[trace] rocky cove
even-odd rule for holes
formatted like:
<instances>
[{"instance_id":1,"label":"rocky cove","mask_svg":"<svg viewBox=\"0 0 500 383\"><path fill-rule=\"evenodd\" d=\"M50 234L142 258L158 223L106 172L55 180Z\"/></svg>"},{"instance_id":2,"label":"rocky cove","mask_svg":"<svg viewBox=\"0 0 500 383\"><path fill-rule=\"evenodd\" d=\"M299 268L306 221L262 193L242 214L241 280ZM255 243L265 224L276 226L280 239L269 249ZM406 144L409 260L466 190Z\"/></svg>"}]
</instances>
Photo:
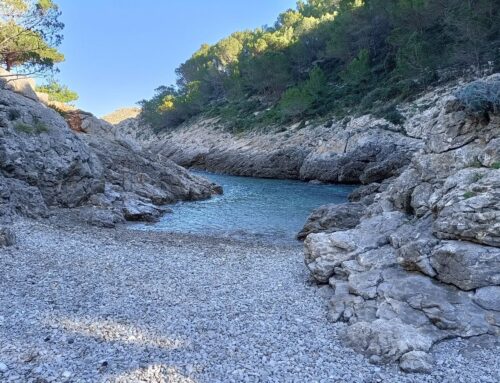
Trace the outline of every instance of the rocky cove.
<instances>
[{"instance_id":1,"label":"rocky cove","mask_svg":"<svg viewBox=\"0 0 500 383\"><path fill-rule=\"evenodd\" d=\"M281 381L494 382L499 380L500 276L500 153L500 116L496 107L480 115L471 114L456 93L469 84L452 84L433 90L400 108L406 120L401 126L371 115L285 126L269 132L229 133L220 119L200 119L172 132L157 135L134 118L111 124L78 109L60 114L42 103L27 80L21 80L0 91L0 271L0 381L180 381ZM193 168L234 175L362 185L349 195L349 202L328 204L313 211L298 237L306 241L304 252L294 243L257 242L247 239L209 235L128 230L124 222L156 222L178 201L198 201L222 194L222 187L185 169ZM488 86L500 82L498 74L479 80Z\"/></svg>"}]
</instances>

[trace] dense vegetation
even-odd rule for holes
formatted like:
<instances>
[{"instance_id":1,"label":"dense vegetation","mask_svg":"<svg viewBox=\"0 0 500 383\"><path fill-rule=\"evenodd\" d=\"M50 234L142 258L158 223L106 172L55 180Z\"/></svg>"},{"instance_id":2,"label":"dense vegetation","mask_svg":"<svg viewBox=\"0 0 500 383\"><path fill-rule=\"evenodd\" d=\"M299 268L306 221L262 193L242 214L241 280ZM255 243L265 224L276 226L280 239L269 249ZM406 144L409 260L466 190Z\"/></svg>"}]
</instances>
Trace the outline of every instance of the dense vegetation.
<instances>
[{"instance_id":1,"label":"dense vegetation","mask_svg":"<svg viewBox=\"0 0 500 383\"><path fill-rule=\"evenodd\" d=\"M235 33L212 46L204 45L177 69L178 80L176 86L160 87L152 99L142 101L142 118L158 129L170 129L200 113L207 113L224 117L233 129L242 129L259 124L270 124L334 114L369 112L383 115L398 123L400 118L395 107L398 102L415 94L428 86L473 71L498 70L500 60L500 8L497 0L309 0L298 2L296 9L283 12L272 27Z\"/></svg>"}]
</instances>

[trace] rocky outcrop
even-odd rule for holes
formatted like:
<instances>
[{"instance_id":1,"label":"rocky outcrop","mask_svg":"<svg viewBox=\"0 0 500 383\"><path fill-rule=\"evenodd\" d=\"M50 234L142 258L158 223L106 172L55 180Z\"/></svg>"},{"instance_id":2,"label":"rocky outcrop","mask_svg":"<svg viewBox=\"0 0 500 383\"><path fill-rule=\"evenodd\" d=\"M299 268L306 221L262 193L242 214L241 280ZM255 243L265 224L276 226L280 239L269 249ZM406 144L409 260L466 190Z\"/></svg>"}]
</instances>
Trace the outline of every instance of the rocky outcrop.
<instances>
[{"instance_id":1,"label":"rocky outcrop","mask_svg":"<svg viewBox=\"0 0 500 383\"><path fill-rule=\"evenodd\" d=\"M114 125L120 124L127 120L134 119L138 117L140 113L140 108L134 107L129 108L122 108L115 111L107 115L102 117L102 120Z\"/></svg>"},{"instance_id":2,"label":"rocky outcrop","mask_svg":"<svg viewBox=\"0 0 500 383\"><path fill-rule=\"evenodd\" d=\"M75 110L68 110L61 114L39 102L11 90L0 90L0 218L10 218L19 214L31 217L47 217L50 207L82 207L80 217L86 222L105 227L111 227L126 220L139 221L153 221L169 210L164 205L180 200L191 200L208 198L214 193L220 192L220 188L201 178L190 174L184 169L168 160L152 158L142 150L138 144L106 122L98 119L90 114Z\"/></svg>"},{"instance_id":3,"label":"rocky outcrop","mask_svg":"<svg viewBox=\"0 0 500 383\"><path fill-rule=\"evenodd\" d=\"M196 200L209 198L213 194L220 192L220 188L204 179L189 173L185 169L166 159L156 160L141 150L135 141L124 135L114 126L87 113L79 111L66 116L74 121L80 121L80 125L72 127L81 139L85 141L101 162L104 169L105 187L103 191L92 196L89 202L95 209L81 213L86 221L101 226L111 226L111 222L130 221L154 221L170 210L163 206L181 200Z\"/></svg>"},{"instance_id":4,"label":"rocky outcrop","mask_svg":"<svg viewBox=\"0 0 500 383\"><path fill-rule=\"evenodd\" d=\"M101 192L104 187L103 168L101 163L87 145L69 130L64 120L59 114L37 102L11 91L0 90L0 174L3 205L4 214L9 210L28 213L28 215L43 215L47 206L75 207L86 201L91 195ZM5 207L5 201L10 201L10 207Z\"/></svg>"},{"instance_id":5,"label":"rocky outcrop","mask_svg":"<svg viewBox=\"0 0 500 383\"><path fill-rule=\"evenodd\" d=\"M366 355L375 363L398 362L403 370L409 372L428 372L433 365L429 352L436 342L455 337L467 338L486 334L500 335L500 215L500 171L498 167L498 145L500 134L500 115L490 112L480 118L469 114L462 103L451 93L440 96L435 104L419 116L409 120L406 126L408 135L419 136L425 144L399 176L369 190L361 190L353 199L371 202L356 228L330 233L309 234L305 242L305 261L314 278L320 283L328 283L334 291L329 313L331 320L348 323L343 338L356 350ZM500 82L497 75L485 80L489 84Z\"/></svg>"},{"instance_id":6,"label":"rocky outcrop","mask_svg":"<svg viewBox=\"0 0 500 383\"><path fill-rule=\"evenodd\" d=\"M7 178L0 174L0 219L7 219L17 215L20 215L32 218L47 217L50 212L40 191L36 186L32 186L23 181L11 178Z\"/></svg>"},{"instance_id":7,"label":"rocky outcrop","mask_svg":"<svg viewBox=\"0 0 500 383\"><path fill-rule=\"evenodd\" d=\"M12 91L22 95L35 101L39 101L38 97L35 91L35 81L28 77L21 75L16 74L9 72L2 68L0 68L0 89Z\"/></svg>"},{"instance_id":8,"label":"rocky outcrop","mask_svg":"<svg viewBox=\"0 0 500 383\"><path fill-rule=\"evenodd\" d=\"M366 183L378 182L400 174L401 169L409 163L412 153L423 146L420 140L409 136L399 127L383 119L366 116L346 121L332 121L319 125L310 124L305 126L298 124L265 131L251 131L240 134L232 134L225 129L223 119L201 119L167 133L155 133L141 124L140 119L129 119L117 125L121 131L138 140L148 149L185 167L190 167L228 174L269 178L301 179L307 181L316 180L335 183Z\"/></svg>"},{"instance_id":9,"label":"rocky outcrop","mask_svg":"<svg viewBox=\"0 0 500 383\"><path fill-rule=\"evenodd\" d=\"M304 227L297 236L297 239L303 240L310 234L323 232L328 233L350 229L356 227L360 223L360 219L364 213L365 209L364 205L357 203L347 203L345 204L331 204L323 206L313 211L311 215L308 218Z\"/></svg>"}]
</instances>

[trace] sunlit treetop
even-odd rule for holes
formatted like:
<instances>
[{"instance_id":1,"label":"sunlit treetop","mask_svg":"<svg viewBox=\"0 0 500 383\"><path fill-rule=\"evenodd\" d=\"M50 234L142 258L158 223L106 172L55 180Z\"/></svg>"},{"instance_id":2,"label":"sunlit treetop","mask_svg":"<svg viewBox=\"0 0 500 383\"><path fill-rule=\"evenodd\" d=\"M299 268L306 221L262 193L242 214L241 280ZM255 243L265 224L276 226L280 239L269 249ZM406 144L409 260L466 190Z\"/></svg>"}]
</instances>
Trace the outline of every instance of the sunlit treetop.
<instances>
[{"instance_id":1,"label":"sunlit treetop","mask_svg":"<svg viewBox=\"0 0 500 383\"><path fill-rule=\"evenodd\" d=\"M61 14L57 5L51 0L3 0L0 4L0 64L10 71L14 69L18 72L34 74L55 70L55 64L64 61L64 57L57 49L62 40L61 32L65 25L58 20Z\"/></svg>"}]
</instances>

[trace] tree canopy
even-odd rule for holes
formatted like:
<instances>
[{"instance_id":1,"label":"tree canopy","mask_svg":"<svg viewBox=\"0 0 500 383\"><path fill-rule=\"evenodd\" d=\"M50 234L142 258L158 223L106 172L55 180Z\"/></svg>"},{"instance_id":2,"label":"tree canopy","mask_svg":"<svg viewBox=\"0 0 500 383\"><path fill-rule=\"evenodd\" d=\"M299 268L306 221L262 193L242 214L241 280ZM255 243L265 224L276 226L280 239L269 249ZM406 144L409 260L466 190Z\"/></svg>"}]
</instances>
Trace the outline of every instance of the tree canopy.
<instances>
[{"instance_id":1,"label":"tree canopy","mask_svg":"<svg viewBox=\"0 0 500 383\"><path fill-rule=\"evenodd\" d=\"M51 0L1 0L0 5L0 62L8 71L15 69L19 72L23 72L32 74L54 70L54 65L64 60L64 56L56 49L62 40L61 30L65 27L59 20L61 12L56 4Z\"/></svg>"},{"instance_id":2,"label":"tree canopy","mask_svg":"<svg viewBox=\"0 0 500 383\"><path fill-rule=\"evenodd\" d=\"M178 80L176 86L160 87L152 100L142 100L142 117L159 129L169 129L202 112L213 112L233 120L237 126L245 119L268 124L324 115L362 112L385 113L392 105L421 91L430 85L462 75L466 72L500 68L500 11L497 0L443 0L438 2L430 0L300 0L296 7L283 12L272 27L237 32L213 45L204 45L177 69Z\"/></svg>"}]
</instances>

